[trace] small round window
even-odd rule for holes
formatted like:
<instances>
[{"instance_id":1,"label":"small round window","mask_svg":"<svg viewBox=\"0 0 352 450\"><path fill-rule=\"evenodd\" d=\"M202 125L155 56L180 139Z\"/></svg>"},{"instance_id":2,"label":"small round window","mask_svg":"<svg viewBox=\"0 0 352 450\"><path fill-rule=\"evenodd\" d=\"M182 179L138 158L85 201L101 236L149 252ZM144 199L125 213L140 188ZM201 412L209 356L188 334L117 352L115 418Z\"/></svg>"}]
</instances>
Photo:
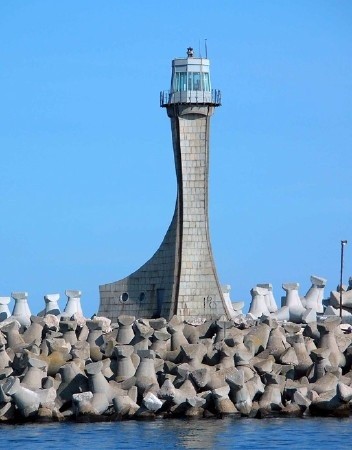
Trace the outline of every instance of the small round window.
<instances>
[{"instance_id":1,"label":"small round window","mask_svg":"<svg viewBox=\"0 0 352 450\"><path fill-rule=\"evenodd\" d=\"M125 292L121 294L120 299L122 302L126 302L129 298L129 294L126 292Z\"/></svg>"},{"instance_id":2,"label":"small round window","mask_svg":"<svg viewBox=\"0 0 352 450\"><path fill-rule=\"evenodd\" d=\"M139 296L139 301L141 302L145 300L146 296L145 292L141 292Z\"/></svg>"}]
</instances>

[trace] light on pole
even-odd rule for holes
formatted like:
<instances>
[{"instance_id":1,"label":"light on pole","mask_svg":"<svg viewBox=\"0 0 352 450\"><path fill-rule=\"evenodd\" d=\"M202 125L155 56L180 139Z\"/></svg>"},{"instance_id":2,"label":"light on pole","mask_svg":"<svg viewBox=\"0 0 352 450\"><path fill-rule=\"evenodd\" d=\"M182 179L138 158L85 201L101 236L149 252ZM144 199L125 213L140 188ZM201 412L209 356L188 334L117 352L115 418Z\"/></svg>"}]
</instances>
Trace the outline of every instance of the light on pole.
<instances>
[{"instance_id":1,"label":"light on pole","mask_svg":"<svg viewBox=\"0 0 352 450\"><path fill-rule=\"evenodd\" d=\"M342 318L342 286L343 270L344 252L344 247L347 243L347 240L341 240L341 255L340 274L340 314L340 318Z\"/></svg>"}]
</instances>

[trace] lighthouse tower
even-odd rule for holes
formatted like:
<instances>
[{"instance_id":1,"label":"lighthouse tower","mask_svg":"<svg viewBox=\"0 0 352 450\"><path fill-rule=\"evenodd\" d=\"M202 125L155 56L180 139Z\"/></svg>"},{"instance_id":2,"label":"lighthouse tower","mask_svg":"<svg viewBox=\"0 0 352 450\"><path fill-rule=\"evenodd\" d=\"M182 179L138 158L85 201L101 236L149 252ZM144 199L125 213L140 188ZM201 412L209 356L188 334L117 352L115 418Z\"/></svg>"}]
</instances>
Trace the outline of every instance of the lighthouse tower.
<instances>
[{"instance_id":1,"label":"lighthouse tower","mask_svg":"<svg viewBox=\"0 0 352 450\"><path fill-rule=\"evenodd\" d=\"M221 92L211 88L209 59L194 56L193 48L187 48L187 57L173 59L172 64L171 90L160 93L160 106L165 108L171 121L172 138L177 182L177 196L174 215L168 230L161 245L152 258L136 271L122 280L100 286L100 302L99 315L104 315L114 320L121 314L129 314L144 318L159 317L171 318L175 314L186 320L213 319L223 315L231 317L231 304L225 300L218 280L210 243L208 209L208 185L210 120L215 108L221 105Z\"/></svg>"}]
</instances>

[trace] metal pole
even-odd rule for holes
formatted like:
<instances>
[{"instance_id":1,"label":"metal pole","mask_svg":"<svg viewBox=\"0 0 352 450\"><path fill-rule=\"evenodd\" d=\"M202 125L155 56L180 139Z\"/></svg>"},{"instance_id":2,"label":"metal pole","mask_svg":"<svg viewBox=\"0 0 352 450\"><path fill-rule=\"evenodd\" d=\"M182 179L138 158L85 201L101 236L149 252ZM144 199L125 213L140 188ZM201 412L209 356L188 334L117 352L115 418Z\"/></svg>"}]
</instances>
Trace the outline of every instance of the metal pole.
<instances>
[{"instance_id":1,"label":"metal pole","mask_svg":"<svg viewBox=\"0 0 352 450\"><path fill-rule=\"evenodd\" d=\"M340 271L340 290L339 288L340 294L340 318L342 318L342 288L343 270L344 252L344 247L347 243L347 240L341 240L341 252Z\"/></svg>"}]
</instances>

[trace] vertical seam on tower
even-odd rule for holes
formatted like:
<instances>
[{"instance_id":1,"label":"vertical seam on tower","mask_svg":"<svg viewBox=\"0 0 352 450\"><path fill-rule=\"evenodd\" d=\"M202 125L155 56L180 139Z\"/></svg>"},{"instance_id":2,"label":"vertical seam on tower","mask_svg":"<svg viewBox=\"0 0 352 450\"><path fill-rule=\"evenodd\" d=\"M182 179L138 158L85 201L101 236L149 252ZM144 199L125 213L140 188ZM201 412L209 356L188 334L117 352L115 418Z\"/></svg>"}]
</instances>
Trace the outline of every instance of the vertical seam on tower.
<instances>
[{"instance_id":1,"label":"vertical seam on tower","mask_svg":"<svg viewBox=\"0 0 352 450\"><path fill-rule=\"evenodd\" d=\"M180 140L179 108L179 106L175 104L174 107L174 112L176 128L178 140L177 141L177 146L178 158L180 166L179 177L180 175L180 180L178 180L179 189L177 194L178 208L178 240L179 238L177 253L178 251L178 262L176 282L175 293L174 312L177 316L178 302L179 293L180 285L180 281L182 261L183 230L183 176L181 151Z\"/></svg>"},{"instance_id":2,"label":"vertical seam on tower","mask_svg":"<svg viewBox=\"0 0 352 450\"><path fill-rule=\"evenodd\" d=\"M210 154L209 137L210 105L207 106L208 111L206 119L206 126L205 135L206 143L205 143L207 151L206 150L207 160L207 175L208 183L206 183L206 190L207 188L206 196L207 200L206 205L206 216L207 218L206 223L207 243L212 265L213 272L218 289L220 296L220 300L222 304L223 308L228 319L232 319L231 318L228 312L227 306L225 303L221 287L216 270L212 248L210 240L209 221L208 202L209 204L209 191L208 187L209 181L209 164Z\"/></svg>"}]
</instances>

